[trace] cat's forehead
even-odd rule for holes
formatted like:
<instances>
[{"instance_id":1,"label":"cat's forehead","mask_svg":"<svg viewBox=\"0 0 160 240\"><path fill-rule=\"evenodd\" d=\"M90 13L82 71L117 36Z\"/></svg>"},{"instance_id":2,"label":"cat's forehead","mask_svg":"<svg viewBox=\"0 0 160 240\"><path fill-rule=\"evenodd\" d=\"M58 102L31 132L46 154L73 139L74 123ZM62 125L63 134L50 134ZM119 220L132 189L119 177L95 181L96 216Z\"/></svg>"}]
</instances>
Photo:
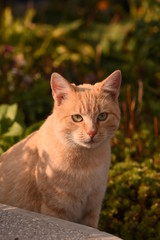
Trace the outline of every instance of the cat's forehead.
<instances>
[{"instance_id":1,"label":"cat's forehead","mask_svg":"<svg viewBox=\"0 0 160 240\"><path fill-rule=\"evenodd\" d=\"M83 84L83 85L76 86L76 97L75 101L76 103L75 108L77 109L77 113L78 111L85 114L92 114L96 113L101 112L104 106L105 98L103 98L99 91L95 88L94 89L94 85L87 84Z\"/></svg>"}]
</instances>

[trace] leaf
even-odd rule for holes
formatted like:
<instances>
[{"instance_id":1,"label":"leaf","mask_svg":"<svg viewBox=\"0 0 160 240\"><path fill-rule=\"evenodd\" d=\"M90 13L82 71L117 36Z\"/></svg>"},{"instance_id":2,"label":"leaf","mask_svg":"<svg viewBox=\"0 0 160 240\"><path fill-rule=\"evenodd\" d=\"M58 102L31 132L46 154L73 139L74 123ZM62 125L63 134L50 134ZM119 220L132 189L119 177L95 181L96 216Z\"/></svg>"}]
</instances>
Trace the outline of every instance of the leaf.
<instances>
[{"instance_id":1,"label":"leaf","mask_svg":"<svg viewBox=\"0 0 160 240\"><path fill-rule=\"evenodd\" d=\"M11 26L12 22L13 22L13 18L11 8L7 7L4 12L3 15L3 24L5 28L6 26L6 28Z\"/></svg>"},{"instance_id":2,"label":"leaf","mask_svg":"<svg viewBox=\"0 0 160 240\"><path fill-rule=\"evenodd\" d=\"M21 125L17 122L14 122L12 126L7 130L9 131L1 136L4 137L14 137L21 136L23 133L23 129Z\"/></svg>"},{"instance_id":3,"label":"leaf","mask_svg":"<svg viewBox=\"0 0 160 240\"><path fill-rule=\"evenodd\" d=\"M82 20L77 20L75 21L74 21L70 23L64 24L64 23L59 25L59 26L52 31L52 35L54 38L58 38L67 34L73 31L78 29L82 24L83 23Z\"/></svg>"},{"instance_id":4,"label":"leaf","mask_svg":"<svg viewBox=\"0 0 160 240\"><path fill-rule=\"evenodd\" d=\"M18 108L17 104L7 105L8 104L4 104L0 105L0 121L3 119L8 119L12 121L14 121L16 117Z\"/></svg>"},{"instance_id":5,"label":"leaf","mask_svg":"<svg viewBox=\"0 0 160 240\"><path fill-rule=\"evenodd\" d=\"M32 8L30 8L26 13L25 17L24 18L24 25L27 26L31 24L35 15L36 14L34 9Z\"/></svg>"}]
</instances>

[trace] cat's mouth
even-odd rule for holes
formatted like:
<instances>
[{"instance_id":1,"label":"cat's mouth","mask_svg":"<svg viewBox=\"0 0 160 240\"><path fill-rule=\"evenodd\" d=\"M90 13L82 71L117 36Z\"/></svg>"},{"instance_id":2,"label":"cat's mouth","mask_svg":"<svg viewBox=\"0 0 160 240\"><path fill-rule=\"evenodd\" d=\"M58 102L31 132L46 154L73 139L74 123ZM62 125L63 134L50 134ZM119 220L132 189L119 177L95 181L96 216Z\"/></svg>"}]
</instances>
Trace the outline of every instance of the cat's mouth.
<instances>
[{"instance_id":1,"label":"cat's mouth","mask_svg":"<svg viewBox=\"0 0 160 240\"><path fill-rule=\"evenodd\" d=\"M93 139L91 139L89 140L84 142L84 144L87 148L91 148L94 147L99 143Z\"/></svg>"},{"instance_id":2,"label":"cat's mouth","mask_svg":"<svg viewBox=\"0 0 160 240\"><path fill-rule=\"evenodd\" d=\"M91 139L85 142L87 144L92 144L96 143L95 140Z\"/></svg>"}]
</instances>

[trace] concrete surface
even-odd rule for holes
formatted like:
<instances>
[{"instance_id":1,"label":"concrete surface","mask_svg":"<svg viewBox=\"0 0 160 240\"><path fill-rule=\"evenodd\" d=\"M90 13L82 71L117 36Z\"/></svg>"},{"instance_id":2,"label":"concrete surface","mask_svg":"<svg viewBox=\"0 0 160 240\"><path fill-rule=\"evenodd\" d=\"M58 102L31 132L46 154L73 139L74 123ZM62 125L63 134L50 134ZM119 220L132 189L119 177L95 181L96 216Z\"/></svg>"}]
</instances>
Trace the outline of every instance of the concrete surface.
<instances>
[{"instance_id":1,"label":"concrete surface","mask_svg":"<svg viewBox=\"0 0 160 240\"><path fill-rule=\"evenodd\" d=\"M33 212L28 211L14 207L9 206L0 204L0 240L86 240L84 239L91 240L121 240L114 236L89 227L74 223L73 223L48 216Z\"/></svg>"}]
</instances>

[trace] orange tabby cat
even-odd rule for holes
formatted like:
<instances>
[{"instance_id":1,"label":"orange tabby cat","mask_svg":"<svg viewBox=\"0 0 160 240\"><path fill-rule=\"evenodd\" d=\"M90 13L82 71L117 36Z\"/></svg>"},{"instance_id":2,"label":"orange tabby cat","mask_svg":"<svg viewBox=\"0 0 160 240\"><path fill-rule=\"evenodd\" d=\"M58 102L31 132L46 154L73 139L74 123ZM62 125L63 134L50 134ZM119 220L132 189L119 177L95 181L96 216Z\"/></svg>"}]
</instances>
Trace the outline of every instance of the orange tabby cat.
<instances>
[{"instance_id":1,"label":"orange tabby cat","mask_svg":"<svg viewBox=\"0 0 160 240\"><path fill-rule=\"evenodd\" d=\"M102 201L105 193L110 163L110 140L114 135L119 125L120 119L120 112L118 104L118 98L121 80L121 72L118 70L111 74L108 78L101 82L94 85L86 84L76 86L70 83L57 73L52 73L51 82L52 93L54 100L54 108L53 113L49 116L40 129L29 136L12 147L0 157L0 202L7 204L53 216L93 227L97 227Z\"/></svg>"}]
</instances>

